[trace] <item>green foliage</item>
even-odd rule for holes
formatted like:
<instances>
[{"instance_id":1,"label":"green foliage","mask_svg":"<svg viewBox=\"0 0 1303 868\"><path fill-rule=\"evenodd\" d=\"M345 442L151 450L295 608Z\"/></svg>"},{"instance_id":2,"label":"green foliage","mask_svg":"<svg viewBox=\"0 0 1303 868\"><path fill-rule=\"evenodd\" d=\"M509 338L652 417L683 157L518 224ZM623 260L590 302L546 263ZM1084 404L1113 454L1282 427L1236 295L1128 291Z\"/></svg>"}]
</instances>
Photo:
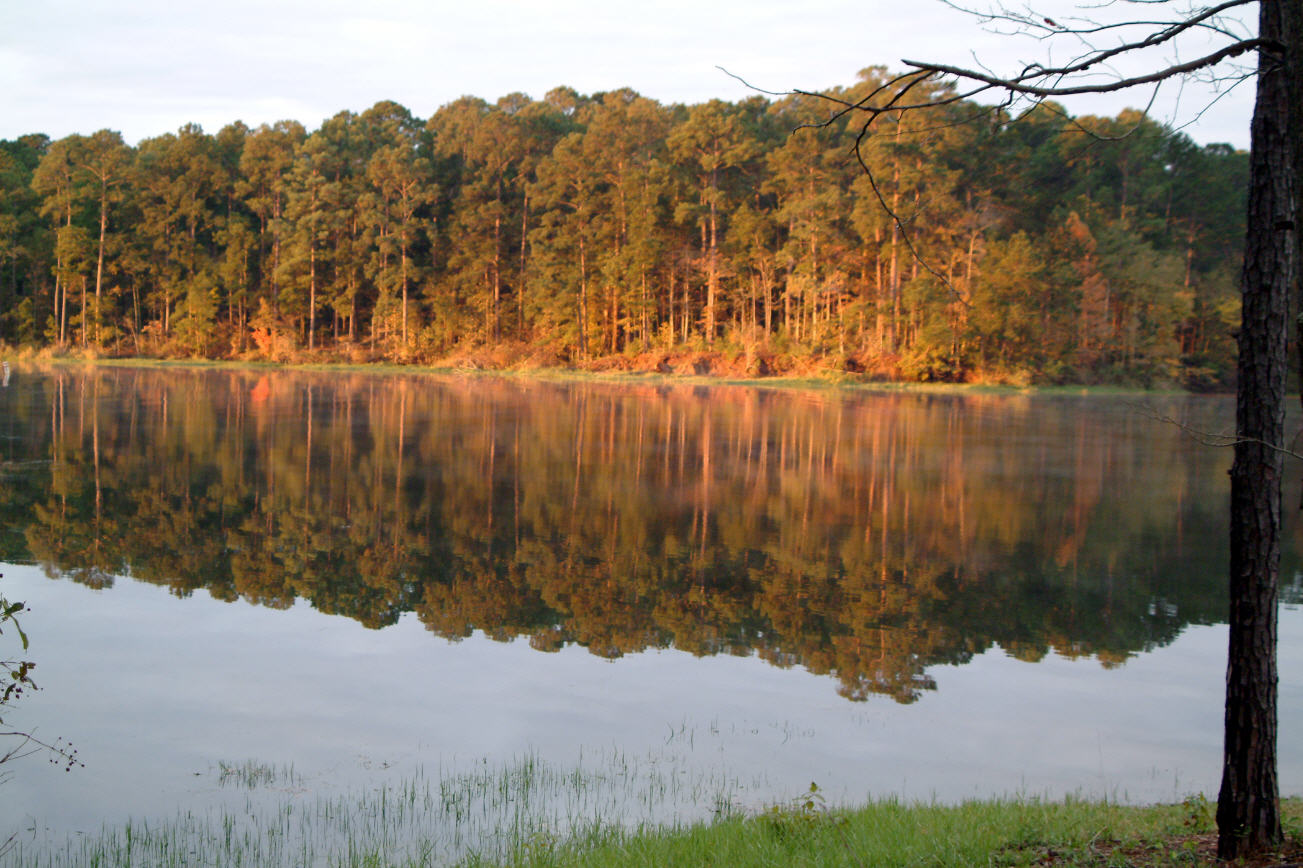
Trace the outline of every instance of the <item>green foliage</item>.
<instances>
[{"instance_id":1,"label":"green foliage","mask_svg":"<svg viewBox=\"0 0 1303 868\"><path fill-rule=\"evenodd\" d=\"M31 676L31 672L35 664L28 660L4 659L0 661L0 667L3 671L3 678L0 682L0 713L8 706L21 697L24 692L37 689ZM28 651L29 639L22 629L17 616L26 610L23 602L11 602L0 595L0 635L4 634L6 626L17 635L23 652ZM4 718L0 716L0 724L4 724Z\"/></svg>"},{"instance_id":2,"label":"green foliage","mask_svg":"<svg viewBox=\"0 0 1303 868\"><path fill-rule=\"evenodd\" d=\"M862 150L875 184L847 154L847 129L822 125L822 103L805 96L667 107L627 89L586 96L561 87L539 102L514 94L492 104L469 96L445 106L424 122L396 103L382 102L360 114L341 112L310 132L291 120L251 130L237 123L211 136L192 124L129 149L114 132L0 142L0 339L123 354L426 361L482 351L579 363L659 350L758 354L781 340L795 359L836 358L842 368L916 380L1226 385L1235 351L1227 333L1244 218L1245 156L1222 146L1204 147L1131 111L1114 118L1069 118L1045 106L998 124L973 124L962 101L947 108L950 124L885 116ZM859 99L888 74L874 67L836 96Z\"/></svg>"},{"instance_id":3,"label":"green foliage","mask_svg":"<svg viewBox=\"0 0 1303 868\"><path fill-rule=\"evenodd\" d=\"M779 839L807 836L814 832L816 828L845 823L845 817L830 814L823 794L815 782L811 782L808 791L786 802L769 806L758 816L758 822Z\"/></svg>"}]
</instances>

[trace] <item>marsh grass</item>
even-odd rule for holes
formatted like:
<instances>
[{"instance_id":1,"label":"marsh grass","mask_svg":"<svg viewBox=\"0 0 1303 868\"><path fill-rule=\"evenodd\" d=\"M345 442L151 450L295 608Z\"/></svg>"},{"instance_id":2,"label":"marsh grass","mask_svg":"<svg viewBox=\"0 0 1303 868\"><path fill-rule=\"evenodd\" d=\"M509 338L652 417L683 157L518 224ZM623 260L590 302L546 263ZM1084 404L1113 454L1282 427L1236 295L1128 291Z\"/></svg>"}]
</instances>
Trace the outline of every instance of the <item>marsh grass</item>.
<instances>
[{"instance_id":1,"label":"marsh grass","mask_svg":"<svg viewBox=\"0 0 1303 868\"><path fill-rule=\"evenodd\" d=\"M277 767L269 764L251 760L241 762L219 761L217 767L218 785L224 787L231 786L252 790L260 787L296 788L302 786L302 779L296 773L292 764Z\"/></svg>"},{"instance_id":2,"label":"marsh grass","mask_svg":"<svg viewBox=\"0 0 1303 868\"><path fill-rule=\"evenodd\" d=\"M218 788L229 794L219 808L182 810L170 818L132 821L55 841L19 835L10 851L0 858L3 868L131 868L185 866L268 868L279 866L385 866L522 863L556 854L573 841L608 842L630 829L684 824L692 820L735 815L737 795L758 784L718 771L702 770L661 753L636 756L613 749L562 767L530 753L500 765L485 760L428 774L420 767L408 776L344 794L314 794L293 767L254 762L219 762L214 771Z\"/></svg>"},{"instance_id":3,"label":"marsh grass","mask_svg":"<svg viewBox=\"0 0 1303 868\"><path fill-rule=\"evenodd\" d=\"M421 769L398 781L339 796L310 796L303 790L267 789L303 781L292 769L254 762L218 764L217 775L243 791L243 802L208 812L182 811L169 820L131 821L55 845L19 840L0 865L28 868L120 868L326 866L350 868L450 865L483 866L938 866L1213 866L1212 806L1200 795L1177 805L1136 808L1105 801L1013 799L968 802L954 806L883 799L852 810L829 805L817 785L780 803L742 810L738 802L744 781L613 751L563 768L529 754L498 766L485 760L429 777ZM1288 858L1303 858L1303 799L1284 802L1285 826L1298 853Z\"/></svg>"}]
</instances>

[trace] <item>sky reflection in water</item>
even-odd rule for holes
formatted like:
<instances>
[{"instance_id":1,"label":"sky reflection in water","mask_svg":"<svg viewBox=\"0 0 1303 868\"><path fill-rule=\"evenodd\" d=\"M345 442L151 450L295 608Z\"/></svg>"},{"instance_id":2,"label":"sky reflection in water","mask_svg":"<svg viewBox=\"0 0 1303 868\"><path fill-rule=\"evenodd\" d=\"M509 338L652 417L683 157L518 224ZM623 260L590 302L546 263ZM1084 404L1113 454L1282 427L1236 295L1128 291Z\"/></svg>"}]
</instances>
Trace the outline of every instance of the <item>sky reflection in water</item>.
<instances>
[{"instance_id":1,"label":"sky reflection in water","mask_svg":"<svg viewBox=\"0 0 1303 868\"><path fill-rule=\"evenodd\" d=\"M89 766L68 775L29 762L0 793L0 815L66 831L223 800L211 772L217 761L292 763L310 793L532 751L563 764L608 752L687 769L723 769L744 806L800 793L814 779L836 800L888 793L947 799L1012 792L1108 794L1133 800L1168 800L1217 786L1225 637L1216 611L1224 553L1224 458L1125 404L1100 399L801 395L748 390L630 389L403 378L108 372L34 377L3 392L4 557L42 566L2 566L4 594L25 600L42 689L11 720L75 742ZM1303 615L1292 605L1282 610L1282 789L1303 787L1300 740ZM1223 400L1181 399L1160 409L1209 426L1226 413Z\"/></svg>"}]
</instances>

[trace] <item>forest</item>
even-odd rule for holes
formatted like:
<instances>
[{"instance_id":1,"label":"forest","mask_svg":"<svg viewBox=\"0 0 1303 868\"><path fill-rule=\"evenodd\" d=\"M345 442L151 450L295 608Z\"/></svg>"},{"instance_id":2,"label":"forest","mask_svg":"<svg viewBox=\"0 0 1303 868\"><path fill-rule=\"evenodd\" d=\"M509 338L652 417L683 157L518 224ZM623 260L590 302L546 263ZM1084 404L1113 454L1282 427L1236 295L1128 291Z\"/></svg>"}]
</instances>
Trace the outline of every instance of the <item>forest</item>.
<instances>
[{"instance_id":1,"label":"forest","mask_svg":"<svg viewBox=\"0 0 1303 868\"><path fill-rule=\"evenodd\" d=\"M841 372L882 380L1030 383L1115 383L1219 389L1232 379L1248 155L1223 144L1201 145L1131 109L1113 118L1071 115L1049 102L1013 118L1006 110L959 101L929 115L883 116L856 158L854 121L831 121L833 104L809 95L665 105L626 89L586 96L561 86L538 101L517 93L492 102L465 96L422 120L393 101L335 115L310 132L297 120L250 128L238 121L212 134L193 125L131 145L110 130L52 140L39 133L0 142L0 346L46 354L295 361L391 362L468 367L572 367L746 374ZM858 101L890 76L874 66L830 96Z\"/></svg>"}]
</instances>

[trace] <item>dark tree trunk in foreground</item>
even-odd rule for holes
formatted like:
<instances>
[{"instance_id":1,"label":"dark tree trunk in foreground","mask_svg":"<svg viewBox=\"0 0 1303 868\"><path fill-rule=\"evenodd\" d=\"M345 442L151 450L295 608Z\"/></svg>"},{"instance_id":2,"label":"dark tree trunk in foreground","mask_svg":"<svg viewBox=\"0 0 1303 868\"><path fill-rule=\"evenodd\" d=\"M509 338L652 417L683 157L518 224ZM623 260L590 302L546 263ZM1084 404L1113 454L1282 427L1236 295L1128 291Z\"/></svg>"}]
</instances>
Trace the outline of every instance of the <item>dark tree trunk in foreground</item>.
<instances>
[{"instance_id":1,"label":"dark tree trunk in foreground","mask_svg":"<svg viewBox=\"0 0 1303 868\"><path fill-rule=\"evenodd\" d=\"M1289 299L1296 283L1297 218L1297 53L1301 0L1260 0L1260 36L1268 45L1259 52L1259 71L1252 134L1248 226L1242 275L1242 323L1238 341L1237 438L1231 475L1231 551L1229 637L1223 775L1218 803L1219 856L1228 859L1273 848L1281 841L1276 754L1277 728L1277 584L1280 556L1280 534Z\"/></svg>"}]
</instances>

